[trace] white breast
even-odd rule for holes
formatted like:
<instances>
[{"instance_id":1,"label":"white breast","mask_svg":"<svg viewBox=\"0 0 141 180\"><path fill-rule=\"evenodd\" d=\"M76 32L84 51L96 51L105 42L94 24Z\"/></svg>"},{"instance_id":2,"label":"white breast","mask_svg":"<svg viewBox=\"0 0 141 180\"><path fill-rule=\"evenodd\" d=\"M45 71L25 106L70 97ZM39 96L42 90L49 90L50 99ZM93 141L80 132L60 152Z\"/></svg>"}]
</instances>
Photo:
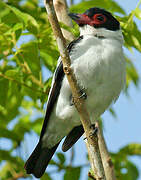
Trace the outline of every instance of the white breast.
<instances>
[{"instance_id":1,"label":"white breast","mask_svg":"<svg viewBox=\"0 0 141 180\"><path fill-rule=\"evenodd\" d=\"M96 119L106 110L113 100L117 99L122 88L123 88L125 81L125 63L122 49L122 45L120 41L116 39L109 38L101 39L95 37L91 35L85 35L81 42L76 45L72 51L70 56L72 63L71 67L72 67L76 76L78 84L79 84L80 88L85 88L87 95L87 100L86 100L89 112L91 114L95 117L93 118ZM57 105L56 109L57 115L61 118L66 119L71 117L75 120L78 121L75 117L76 112L72 106L70 106L70 97L71 91L69 90L69 86L66 78L64 78Z\"/></svg>"},{"instance_id":2,"label":"white breast","mask_svg":"<svg viewBox=\"0 0 141 180\"><path fill-rule=\"evenodd\" d=\"M111 38L99 39L91 35L85 35L84 38L79 44L73 51L71 55L72 65L72 67L76 76L78 82L81 88L85 88L88 97L87 100L87 104L89 112L94 116L94 119L96 119L106 110L113 100L117 99L122 88L123 88L125 81L125 62L123 54L121 41L114 39Z\"/></svg>"}]
</instances>

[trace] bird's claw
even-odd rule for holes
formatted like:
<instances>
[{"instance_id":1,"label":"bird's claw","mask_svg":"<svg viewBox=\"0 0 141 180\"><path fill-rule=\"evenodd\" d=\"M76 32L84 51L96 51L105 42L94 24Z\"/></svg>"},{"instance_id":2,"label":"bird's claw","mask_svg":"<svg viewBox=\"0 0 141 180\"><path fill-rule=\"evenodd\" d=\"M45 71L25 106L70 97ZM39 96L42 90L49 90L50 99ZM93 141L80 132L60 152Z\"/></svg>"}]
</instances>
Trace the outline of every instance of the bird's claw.
<instances>
[{"instance_id":1,"label":"bird's claw","mask_svg":"<svg viewBox=\"0 0 141 180\"><path fill-rule=\"evenodd\" d=\"M87 95L85 91L84 93L85 88L82 88L80 91L81 95L79 96L79 100L80 98L87 99Z\"/></svg>"},{"instance_id":2,"label":"bird's claw","mask_svg":"<svg viewBox=\"0 0 141 180\"><path fill-rule=\"evenodd\" d=\"M91 127L91 131L89 136L90 138L94 136L96 137L98 132L98 127L94 126L96 125L95 124L91 125L90 129Z\"/></svg>"},{"instance_id":3,"label":"bird's claw","mask_svg":"<svg viewBox=\"0 0 141 180\"><path fill-rule=\"evenodd\" d=\"M77 98L79 99L84 98L82 99L87 99L87 95L83 90L86 88L83 88L78 92L82 94ZM76 98L71 95L71 100L70 104L71 106L75 104L74 99Z\"/></svg>"},{"instance_id":4,"label":"bird's claw","mask_svg":"<svg viewBox=\"0 0 141 180\"><path fill-rule=\"evenodd\" d=\"M90 129L91 127L91 131L89 135L90 138L94 136L95 137L97 137L98 129L99 128L95 126L95 124L91 125ZM85 140L88 138L86 137L84 138L82 139Z\"/></svg>"}]
</instances>

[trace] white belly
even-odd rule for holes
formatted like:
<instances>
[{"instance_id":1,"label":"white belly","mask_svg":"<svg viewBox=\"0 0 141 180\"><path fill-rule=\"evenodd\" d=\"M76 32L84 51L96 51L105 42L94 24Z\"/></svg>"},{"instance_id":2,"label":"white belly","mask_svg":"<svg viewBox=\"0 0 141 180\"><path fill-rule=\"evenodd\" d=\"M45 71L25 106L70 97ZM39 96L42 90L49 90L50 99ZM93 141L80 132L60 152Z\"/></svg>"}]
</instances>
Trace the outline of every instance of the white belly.
<instances>
[{"instance_id":1,"label":"white belly","mask_svg":"<svg viewBox=\"0 0 141 180\"><path fill-rule=\"evenodd\" d=\"M84 45L82 41L78 47L74 49L73 53L71 55L72 67L74 71L76 78L80 88L84 88L87 95L87 101L86 99L87 108L91 116L96 120L109 106L113 100L116 100L125 83L125 64L122 50L121 46L116 46L114 47L107 43L94 37L92 38L87 37L88 39ZM79 116L78 116L74 106L70 106L70 99L71 91L68 82L65 76L64 80L63 85L61 89L60 94L56 108L56 114L59 118L64 119L72 119L73 123L80 123Z\"/></svg>"}]
</instances>

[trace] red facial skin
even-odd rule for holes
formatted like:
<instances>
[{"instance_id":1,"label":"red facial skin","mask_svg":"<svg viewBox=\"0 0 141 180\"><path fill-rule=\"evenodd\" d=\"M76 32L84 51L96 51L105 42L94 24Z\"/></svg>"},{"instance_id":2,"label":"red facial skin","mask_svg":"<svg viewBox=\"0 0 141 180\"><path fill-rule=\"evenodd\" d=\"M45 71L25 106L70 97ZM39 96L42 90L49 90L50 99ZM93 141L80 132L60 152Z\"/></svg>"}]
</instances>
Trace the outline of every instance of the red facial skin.
<instances>
[{"instance_id":1,"label":"red facial skin","mask_svg":"<svg viewBox=\"0 0 141 180\"><path fill-rule=\"evenodd\" d=\"M77 16L81 17L77 20L76 21L79 25L82 24L87 24L92 26L97 25L98 25L102 24L106 22L107 18L105 15L101 14L97 13L99 14L96 14L91 18L86 15L87 14L80 14Z\"/></svg>"}]
</instances>

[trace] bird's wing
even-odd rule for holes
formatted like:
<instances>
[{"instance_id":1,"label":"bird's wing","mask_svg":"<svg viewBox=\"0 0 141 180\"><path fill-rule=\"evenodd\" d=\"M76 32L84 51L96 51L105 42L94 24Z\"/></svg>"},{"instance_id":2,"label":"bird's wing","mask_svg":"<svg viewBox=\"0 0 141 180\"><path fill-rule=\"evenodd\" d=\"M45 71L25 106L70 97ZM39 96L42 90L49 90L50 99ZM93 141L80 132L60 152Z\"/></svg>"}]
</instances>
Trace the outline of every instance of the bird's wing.
<instances>
[{"instance_id":1,"label":"bird's wing","mask_svg":"<svg viewBox=\"0 0 141 180\"><path fill-rule=\"evenodd\" d=\"M42 129L40 137L40 139L42 138L46 130L48 122L49 119L53 108L59 94L61 87L62 81L64 76L63 65L61 60L58 65L54 74L52 83L50 91L48 98L47 105L46 113Z\"/></svg>"},{"instance_id":2,"label":"bird's wing","mask_svg":"<svg viewBox=\"0 0 141 180\"><path fill-rule=\"evenodd\" d=\"M58 62L57 67L54 74L52 83L48 99L47 104L46 114L45 117L41 133L40 138L40 140L43 136L46 130L47 126L52 110L57 99L60 92L62 82L64 75L63 66L63 64L60 57L58 60ZM82 38L83 40L83 36L80 36L80 37L70 43L67 48L69 54L70 54L75 44L79 42Z\"/></svg>"}]
</instances>

